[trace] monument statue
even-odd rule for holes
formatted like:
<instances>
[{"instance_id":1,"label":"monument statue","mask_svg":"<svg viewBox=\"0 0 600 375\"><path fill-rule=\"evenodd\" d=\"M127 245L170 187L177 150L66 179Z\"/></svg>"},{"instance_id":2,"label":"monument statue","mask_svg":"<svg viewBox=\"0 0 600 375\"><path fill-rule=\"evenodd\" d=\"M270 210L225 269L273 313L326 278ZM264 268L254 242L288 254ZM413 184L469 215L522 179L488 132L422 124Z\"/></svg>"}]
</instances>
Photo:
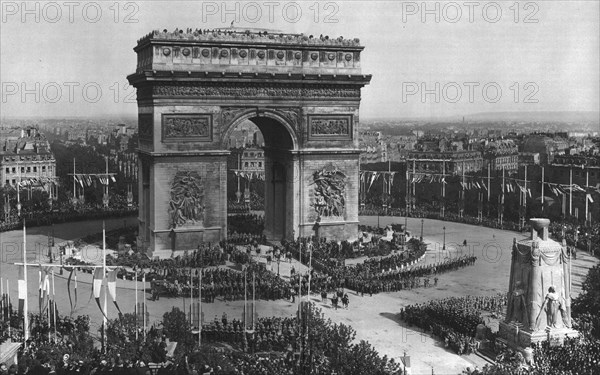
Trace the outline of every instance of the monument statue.
<instances>
[{"instance_id":1,"label":"monument statue","mask_svg":"<svg viewBox=\"0 0 600 375\"><path fill-rule=\"evenodd\" d=\"M194 224L198 223L202 223L204 207L203 205L204 193L198 172L192 171L178 171L175 176L171 188L171 197L169 207L171 222L171 227L174 228L190 223Z\"/></svg>"},{"instance_id":2,"label":"monument statue","mask_svg":"<svg viewBox=\"0 0 600 375\"><path fill-rule=\"evenodd\" d=\"M505 320L500 323L499 332L500 340L512 347L520 350L527 355L528 351L523 351L533 343L552 339L556 342L561 342L565 336L577 336L578 332L571 328L571 287L570 264L571 260L564 240L560 243L548 238L548 228L550 221L546 219L531 219L532 232L529 239L513 242L508 298L507 314Z\"/></svg>"},{"instance_id":3,"label":"monument statue","mask_svg":"<svg viewBox=\"0 0 600 375\"><path fill-rule=\"evenodd\" d=\"M319 217L343 216L345 211L345 190L346 178L345 174L332 166L319 170L315 171L313 175L314 189L314 194L315 200L313 205Z\"/></svg>"}]
</instances>

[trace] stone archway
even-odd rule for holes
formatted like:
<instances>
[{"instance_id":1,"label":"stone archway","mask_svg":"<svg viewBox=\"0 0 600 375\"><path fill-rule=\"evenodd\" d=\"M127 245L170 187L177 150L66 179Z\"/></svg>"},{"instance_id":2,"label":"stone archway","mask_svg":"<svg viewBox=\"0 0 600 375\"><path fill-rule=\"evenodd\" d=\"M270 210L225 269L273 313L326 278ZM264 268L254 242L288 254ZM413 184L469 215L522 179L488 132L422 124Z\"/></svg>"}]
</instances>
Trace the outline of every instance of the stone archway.
<instances>
[{"instance_id":1,"label":"stone archway","mask_svg":"<svg viewBox=\"0 0 600 375\"><path fill-rule=\"evenodd\" d=\"M134 50L138 53L138 69L127 80L138 89L140 198L139 230L140 244L159 256L170 255L173 250L194 250L200 242L217 242L227 236L227 139L232 130L242 121L251 120L257 125L265 137L266 219L267 235L276 240L314 234L315 221L320 221L319 235L339 240L355 238L357 233L359 169L358 129L360 90L372 78L360 72L360 52L364 49L356 39L316 40L294 34L270 35L228 28L210 34L154 32L139 40Z\"/></svg>"},{"instance_id":2,"label":"stone archway","mask_svg":"<svg viewBox=\"0 0 600 375\"><path fill-rule=\"evenodd\" d=\"M265 143L264 151L265 159L265 233L270 240L279 240L293 237L298 225L298 217L294 215L294 199L299 195L294 190L294 182L297 178L298 162L293 156L298 150L298 119L299 109L281 108L249 108L238 107L234 108L226 108L223 117L231 122L223 124L224 128L221 144L226 146L231 132L246 120L253 122L259 129L263 135Z\"/></svg>"}]
</instances>

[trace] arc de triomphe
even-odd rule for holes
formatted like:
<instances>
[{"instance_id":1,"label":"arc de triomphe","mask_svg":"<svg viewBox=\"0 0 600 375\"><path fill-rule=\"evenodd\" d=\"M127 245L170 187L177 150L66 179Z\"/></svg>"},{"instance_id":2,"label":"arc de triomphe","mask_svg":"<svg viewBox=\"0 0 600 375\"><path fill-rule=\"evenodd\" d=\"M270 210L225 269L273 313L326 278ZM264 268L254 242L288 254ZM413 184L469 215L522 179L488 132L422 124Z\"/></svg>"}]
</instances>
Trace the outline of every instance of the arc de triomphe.
<instances>
[{"instance_id":1,"label":"arc de triomphe","mask_svg":"<svg viewBox=\"0 0 600 375\"><path fill-rule=\"evenodd\" d=\"M361 88L370 82L371 76L361 74L360 55L364 48L357 39L314 38L296 34L276 34L236 29L222 29L209 32L195 31L153 32L140 39L134 49L138 56L136 72L126 78L137 88L139 141L139 241L156 256L167 251L196 249L199 242L217 242L227 237L227 148L229 135L242 121L251 120L261 131L265 140L265 224L267 236L274 240L313 235L318 220L318 235L340 240L356 238L358 221L359 165L358 129Z\"/></svg>"}]
</instances>

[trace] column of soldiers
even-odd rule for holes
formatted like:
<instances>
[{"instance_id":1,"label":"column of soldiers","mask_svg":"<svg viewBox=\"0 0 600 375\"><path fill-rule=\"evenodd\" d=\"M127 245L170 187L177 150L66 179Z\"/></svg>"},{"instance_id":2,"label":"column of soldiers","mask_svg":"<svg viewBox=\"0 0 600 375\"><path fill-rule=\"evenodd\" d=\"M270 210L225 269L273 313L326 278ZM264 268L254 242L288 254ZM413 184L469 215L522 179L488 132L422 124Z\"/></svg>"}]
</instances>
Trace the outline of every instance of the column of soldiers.
<instances>
[{"instance_id":1,"label":"column of soldiers","mask_svg":"<svg viewBox=\"0 0 600 375\"><path fill-rule=\"evenodd\" d=\"M400 318L410 324L421 328L425 331L430 331L444 341L446 346L451 348L460 355L474 352L478 347L475 337L477 326L484 323L482 315L484 311L496 311L505 307L507 302L507 296L503 293L492 296L484 296L478 297L470 296L458 298L452 297L421 304L407 306L400 311Z\"/></svg>"}]
</instances>

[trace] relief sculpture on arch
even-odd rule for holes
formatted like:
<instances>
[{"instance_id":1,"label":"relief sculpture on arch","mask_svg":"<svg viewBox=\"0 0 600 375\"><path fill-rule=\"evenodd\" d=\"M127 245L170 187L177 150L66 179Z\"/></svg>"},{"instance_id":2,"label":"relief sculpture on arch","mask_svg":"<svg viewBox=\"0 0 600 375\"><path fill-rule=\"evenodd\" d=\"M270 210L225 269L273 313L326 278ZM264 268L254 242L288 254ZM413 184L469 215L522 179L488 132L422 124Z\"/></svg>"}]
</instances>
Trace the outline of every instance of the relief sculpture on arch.
<instances>
[{"instance_id":1,"label":"relief sculpture on arch","mask_svg":"<svg viewBox=\"0 0 600 375\"><path fill-rule=\"evenodd\" d=\"M328 166L313 173L314 195L314 201L313 206L319 217L344 217L346 206L346 175L341 171L329 164Z\"/></svg>"}]
</instances>

